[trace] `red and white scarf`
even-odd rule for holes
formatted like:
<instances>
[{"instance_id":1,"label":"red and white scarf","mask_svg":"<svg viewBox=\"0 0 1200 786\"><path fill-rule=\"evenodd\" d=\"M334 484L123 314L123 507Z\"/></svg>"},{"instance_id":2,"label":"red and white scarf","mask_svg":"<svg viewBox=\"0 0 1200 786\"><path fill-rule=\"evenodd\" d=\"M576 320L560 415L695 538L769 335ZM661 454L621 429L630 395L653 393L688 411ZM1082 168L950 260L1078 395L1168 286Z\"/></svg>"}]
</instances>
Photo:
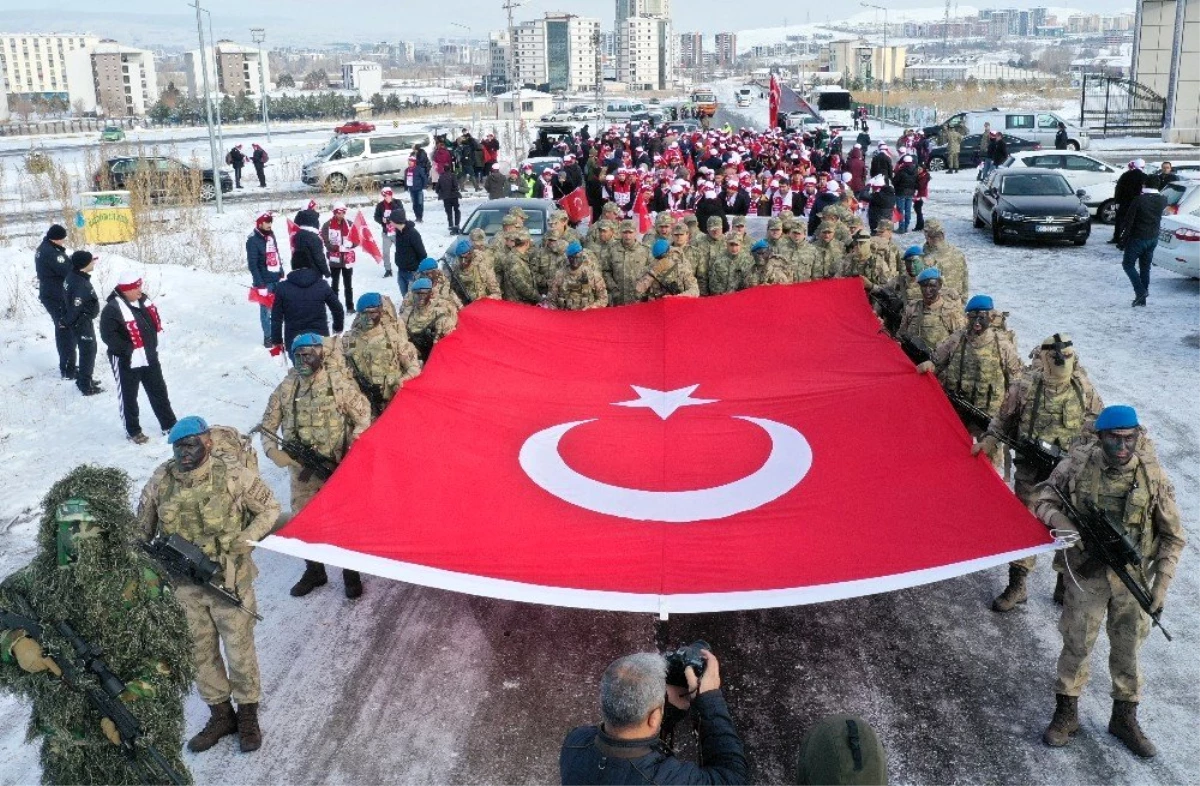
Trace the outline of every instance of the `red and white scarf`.
<instances>
[{"instance_id":1,"label":"red and white scarf","mask_svg":"<svg viewBox=\"0 0 1200 786\"><path fill-rule=\"evenodd\" d=\"M275 273L281 271L281 262L274 234L272 231L271 233L263 233L266 241L266 267L269 272Z\"/></svg>"},{"instance_id":2,"label":"red and white scarf","mask_svg":"<svg viewBox=\"0 0 1200 786\"><path fill-rule=\"evenodd\" d=\"M121 311L132 343L134 347L130 364L132 368L139 368L148 366L148 360L145 348L145 342L131 306L123 296L117 296L116 301ZM156 332L162 332L161 319L153 302L146 298L141 301L140 306L150 317Z\"/></svg>"}]
</instances>

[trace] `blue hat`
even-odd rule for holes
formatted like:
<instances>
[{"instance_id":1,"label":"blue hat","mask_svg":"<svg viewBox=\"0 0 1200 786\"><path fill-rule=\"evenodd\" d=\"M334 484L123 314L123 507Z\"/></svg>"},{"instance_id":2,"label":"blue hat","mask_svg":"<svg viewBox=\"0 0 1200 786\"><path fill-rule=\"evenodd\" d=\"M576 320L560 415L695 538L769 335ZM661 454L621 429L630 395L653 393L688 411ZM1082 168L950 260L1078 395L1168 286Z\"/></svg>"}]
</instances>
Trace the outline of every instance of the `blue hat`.
<instances>
[{"instance_id":1,"label":"blue hat","mask_svg":"<svg viewBox=\"0 0 1200 786\"><path fill-rule=\"evenodd\" d=\"M323 345L321 336L315 333L310 332L299 335L295 338L291 345L291 351L294 355L298 348L308 346L315 346L319 347Z\"/></svg>"},{"instance_id":2,"label":"blue hat","mask_svg":"<svg viewBox=\"0 0 1200 786\"><path fill-rule=\"evenodd\" d=\"M972 297L966 305L965 312L982 311L989 311L994 309L993 299L987 295L980 294Z\"/></svg>"},{"instance_id":3,"label":"blue hat","mask_svg":"<svg viewBox=\"0 0 1200 786\"><path fill-rule=\"evenodd\" d=\"M661 258L667 254L670 248L670 244L666 239L660 238L653 245L652 250L652 254L655 259Z\"/></svg>"},{"instance_id":4,"label":"blue hat","mask_svg":"<svg viewBox=\"0 0 1200 786\"><path fill-rule=\"evenodd\" d=\"M770 245L766 239L760 239L751 246L751 253L757 253L761 251L769 249Z\"/></svg>"},{"instance_id":5,"label":"blue hat","mask_svg":"<svg viewBox=\"0 0 1200 786\"><path fill-rule=\"evenodd\" d=\"M177 421L175 425L170 429L168 436L168 443L172 444L184 438L209 432L209 427L207 423L203 418L194 415L185 417Z\"/></svg>"},{"instance_id":6,"label":"blue hat","mask_svg":"<svg viewBox=\"0 0 1200 786\"><path fill-rule=\"evenodd\" d=\"M358 299L356 305L356 310L361 311L372 308L380 308L382 305L382 298L380 294L375 292L362 294Z\"/></svg>"},{"instance_id":7,"label":"blue hat","mask_svg":"<svg viewBox=\"0 0 1200 786\"><path fill-rule=\"evenodd\" d=\"M567 247L566 252L566 256L573 257L579 254L583 251L582 245L577 241L572 241Z\"/></svg>"},{"instance_id":8,"label":"blue hat","mask_svg":"<svg viewBox=\"0 0 1200 786\"><path fill-rule=\"evenodd\" d=\"M923 270L917 275L916 282L919 284L932 279L942 279L939 269L930 267Z\"/></svg>"},{"instance_id":9,"label":"blue hat","mask_svg":"<svg viewBox=\"0 0 1200 786\"><path fill-rule=\"evenodd\" d=\"M473 250L473 245L469 240L464 238L459 240L458 243L454 246L453 255L461 257L469 253Z\"/></svg>"},{"instance_id":10,"label":"blue hat","mask_svg":"<svg viewBox=\"0 0 1200 786\"><path fill-rule=\"evenodd\" d=\"M906 259L916 256L923 256L923 250L921 246L917 245L912 245L904 253L903 257Z\"/></svg>"},{"instance_id":11,"label":"blue hat","mask_svg":"<svg viewBox=\"0 0 1200 786\"><path fill-rule=\"evenodd\" d=\"M432 271L438 269L438 262L432 258L426 258L419 263L417 270L417 272L422 273Z\"/></svg>"},{"instance_id":12,"label":"blue hat","mask_svg":"<svg viewBox=\"0 0 1200 786\"><path fill-rule=\"evenodd\" d=\"M429 278L421 277L414 282L411 288L414 291L431 291L433 287L432 283Z\"/></svg>"},{"instance_id":13,"label":"blue hat","mask_svg":"<svg viewBox=\"0 0 1200 786\"><path fill-rule=\"evenodd\" d=\"M1139 424L1137 414L1133 407L1126 405L1112 405L1104 408L1097 417L1094 426L1096 432L1117 429L1137 428Z\"/></svg>"}]
</instances>

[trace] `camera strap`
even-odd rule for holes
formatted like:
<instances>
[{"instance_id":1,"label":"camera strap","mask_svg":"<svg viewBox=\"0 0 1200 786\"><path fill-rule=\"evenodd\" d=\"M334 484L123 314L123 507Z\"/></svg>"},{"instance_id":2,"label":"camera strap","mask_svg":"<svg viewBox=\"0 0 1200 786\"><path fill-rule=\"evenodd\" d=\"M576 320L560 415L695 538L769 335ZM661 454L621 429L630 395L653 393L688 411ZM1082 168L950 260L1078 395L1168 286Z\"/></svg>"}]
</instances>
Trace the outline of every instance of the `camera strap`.
<instances>
[{"instance_id":1,"label":"camera strap","mask_svg":"<svg viewBox=\"0 0 1200 786\"><path fill-rule=\"evenodd\" d=\"M606 758L630 760L644 757L653 753L658 753L668 756L673 755L672 751L656 737L636 740L620 740L607 736L602 726L593 740L593 746Z\"/></svg>"}]
</instances>

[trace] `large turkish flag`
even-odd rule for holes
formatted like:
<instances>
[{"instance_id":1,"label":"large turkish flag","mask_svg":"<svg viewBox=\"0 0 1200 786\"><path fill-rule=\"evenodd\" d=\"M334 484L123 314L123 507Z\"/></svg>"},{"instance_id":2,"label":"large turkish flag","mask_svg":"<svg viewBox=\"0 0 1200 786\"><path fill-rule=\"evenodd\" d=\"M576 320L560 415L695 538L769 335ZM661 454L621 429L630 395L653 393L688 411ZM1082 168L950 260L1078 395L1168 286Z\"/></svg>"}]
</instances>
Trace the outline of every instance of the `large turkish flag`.
<instances>
[{"instance_id":1,"label":"large turkish flag","mask_svg":"<svg viewBox=\"0 0 1200 786\"><path fill-rule=\"evenodd\" d=\"M457 330L438 344L422 375L405 385L380 420L358 441L324 490L281 531L262 543L270 549L405 581L497 597L570 606L669 613L782 606L857 596L940 580L1055 548L1049 534L1009 491L984 456L970 457L970 439L932 376L920 376L896 344L881 332L857 278L759 289L705 299L671 298L640 305L583 312L559 312L496 301L478 301L462 311Z\"/></svg>"}]
</instances>

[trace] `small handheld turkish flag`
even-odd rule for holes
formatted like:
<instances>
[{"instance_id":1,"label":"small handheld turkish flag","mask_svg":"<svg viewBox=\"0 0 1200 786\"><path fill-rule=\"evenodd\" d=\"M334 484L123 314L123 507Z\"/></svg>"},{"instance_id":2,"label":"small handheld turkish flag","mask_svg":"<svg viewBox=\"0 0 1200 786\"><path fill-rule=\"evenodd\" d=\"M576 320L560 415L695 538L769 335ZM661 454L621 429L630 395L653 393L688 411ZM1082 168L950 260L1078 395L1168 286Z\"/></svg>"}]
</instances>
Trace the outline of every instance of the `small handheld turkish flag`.
<instances>
[{"instance_id":1,"label":"small handheld turkish flag","mask_svg":"<svg viewBox=\"0 0 1200 786\"><path fill-rule=\"evenodd\" d=\"M290 219L286 219L287 230L288 232L291 250L294 252L295 248L295 236L299 230L299 226Z\"/></svg>"},{"instance_id":2,"label":"small handheld turkish flag","mask_svg":"<svg viewBox=\"0 0 1200 786\"><path fill-rule=\"evenodd\" d=\"M378 263L382 262L383 256L372 235L371 231L362 211L359 209L348 234L349 241L354 245L362 249Z\"/></svg>"},{"instance_id":3,"label":"small handheld turkish flag","mask_svg":"<svg viewBox=\"0 0 1200 786\"><path fill-rule=\"evenodd\" d=\"M590 214L590 209L583 188L579 187L574 190L560 199L559 203L561 208L567 212L570 223L577 224L586 219Z\"/></svg>"},{"instance_id":4,"label":"small handheld turkish flag","mask_svg":"<svg viewBox=\"0 0 1200 786\"><path fill-rule=\"evenodd\" d=\"M251 287L248 293L248 301L264 307L268 309L272 308L274 301L274 294L265 288L255 288Z\"/></svg>"}]
</instances>

